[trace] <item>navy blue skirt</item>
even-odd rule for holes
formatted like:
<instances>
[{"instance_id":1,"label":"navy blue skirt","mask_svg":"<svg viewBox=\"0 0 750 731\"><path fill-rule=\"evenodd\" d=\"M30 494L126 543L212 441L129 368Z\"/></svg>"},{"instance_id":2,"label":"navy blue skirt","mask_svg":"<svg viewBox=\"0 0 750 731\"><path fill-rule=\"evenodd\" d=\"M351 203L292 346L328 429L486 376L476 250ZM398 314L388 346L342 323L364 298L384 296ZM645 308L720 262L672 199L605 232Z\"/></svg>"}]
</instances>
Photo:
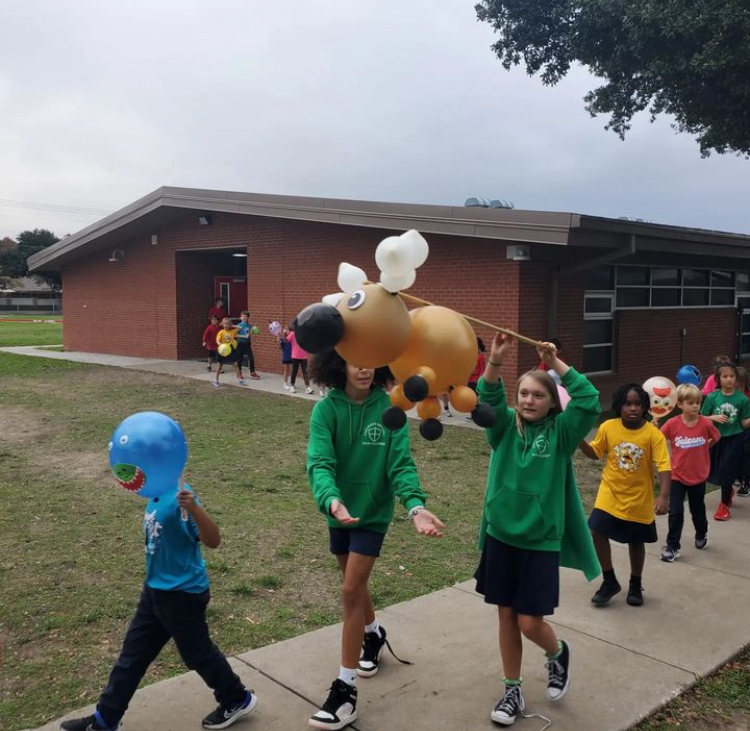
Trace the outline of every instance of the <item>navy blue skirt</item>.
<instances>
[{"instance_id":1,"label":"navy blue skirt","mask_svg":"<svg viewBox=\"0 0 750 731\"><path fill-rule=\"evenodd\" d=\"M647 524L621 519L595 507L588 521L590 529L611 540L621 543L655 543L658 539L655 522Z\"/></svg>"},{"instance_id":2,"label":"navy blue skirt","mask_svg":"<svg viewBox=\"0 0 750 731\"><path fill-rule=\"evenodd\" d=\"M559 552L534 550L518 548L499 541L487 534L479 565L474 576L476 580L476 591L484 596L484 601L490 604L509 607L519 614L534 616L552 615L559 602Z\"/></svg>"},{"instance_id":3,"label":"navy blue skirt","mask_svg":"<svg viewBox=\"0 0 750 731\"><path fill-rule=\"evenodd\" d=\"M721 438L710 450L711 470L707 481L715 485L726 486L731 486L735 479L739 478L742 471L742 463L745 446L744 433Z\"/></svg>"}]
</instances>

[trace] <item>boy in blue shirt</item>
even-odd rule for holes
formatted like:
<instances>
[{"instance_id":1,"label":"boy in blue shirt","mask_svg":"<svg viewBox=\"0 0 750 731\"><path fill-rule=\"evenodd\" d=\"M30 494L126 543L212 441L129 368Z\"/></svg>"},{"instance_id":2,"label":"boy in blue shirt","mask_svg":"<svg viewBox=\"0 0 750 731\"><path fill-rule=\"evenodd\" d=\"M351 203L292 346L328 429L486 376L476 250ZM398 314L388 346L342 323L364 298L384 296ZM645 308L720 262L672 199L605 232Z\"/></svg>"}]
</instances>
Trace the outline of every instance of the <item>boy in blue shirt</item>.
<instances>
[{"instance_id":1,"label":"boy in blue shirt","mask_svg":"<svg viewBox=\"0 0 750 731\"><path fill-rule=\"evenodd\" d=\"M211 548L218 547L221 539L218 527L203 508L190 487L184 484L179 492L171 492L150 500L145 511L143 526L145 539L146 577L136 612L127 631L120 655L111 672L107 686L101 694L94 715L62 722L64 731L113 731L117 728L140 682L150 665L170 638L174 641L186 666L198 673L214 693L219 706L201 722L205 729L224 729L253 710L257 702L257 696L247 689L231 668L226 658L210 638L205 614L210 598L208 577L199 542Z\"/></svg>"},{"instance_id":2,"label":"boy in blue shirt","mask_svg":"<svg viewBox=\"0 0 750 731\"><path fill-rule=\"evenodd\" d=\"M250 378L256 380L260 378L255 369L254 355L252 348L251 337L253 329L249 321L250 312L246 310L241 312L241 320L236 325L238 331L236 336L238 343L236 354L237 361L241 372L243 366L243 362L246 355L248 360L248 367L250 371Z\"/></svg>"}]
</instances>

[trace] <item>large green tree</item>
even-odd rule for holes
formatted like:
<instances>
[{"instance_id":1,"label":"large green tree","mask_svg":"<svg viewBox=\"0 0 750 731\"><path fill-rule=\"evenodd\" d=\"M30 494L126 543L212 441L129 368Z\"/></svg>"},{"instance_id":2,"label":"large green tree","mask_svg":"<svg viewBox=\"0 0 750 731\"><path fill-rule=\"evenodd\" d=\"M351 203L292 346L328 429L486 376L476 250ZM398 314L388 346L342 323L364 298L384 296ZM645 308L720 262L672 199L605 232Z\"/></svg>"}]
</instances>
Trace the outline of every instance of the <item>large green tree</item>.
<instances>
[{"instance_id":1,"label":"large green tree","mask_svg":"<svg viewBox=\"0 0 750 731\"><path fill-rule=\"evenodd\" d=\"M607 126L623 139L635 114L648 109L652 120L663 112L674 116L676 129L696 136L702 154L732 152L750 157L750 0L483 0L475 6L479 19L492 24L500 37L492 47L506 69L523 62L529 75L540 74L543 84L554 85L564 77L573 64L580 63L605 82L585 95L586 109L593 115L610 114Z\"/></svg>"},{"instance_id":2,"label":"large green tree","mask_svg":"<svg viewBox=\"0 0 750 731\"><path fill-rule=\"evenodd\" d=\"M29 275L27 260L30 256L56 243L60 240L54 233L46 229L25 230L17 236L15 248L7 249L0 253L0 282L7 284L8 280ZM46 282L54 291L59 291L61 287L61 279L59 274L55 273L31 274L38 281Z\"/></svg>"}]
</instances>

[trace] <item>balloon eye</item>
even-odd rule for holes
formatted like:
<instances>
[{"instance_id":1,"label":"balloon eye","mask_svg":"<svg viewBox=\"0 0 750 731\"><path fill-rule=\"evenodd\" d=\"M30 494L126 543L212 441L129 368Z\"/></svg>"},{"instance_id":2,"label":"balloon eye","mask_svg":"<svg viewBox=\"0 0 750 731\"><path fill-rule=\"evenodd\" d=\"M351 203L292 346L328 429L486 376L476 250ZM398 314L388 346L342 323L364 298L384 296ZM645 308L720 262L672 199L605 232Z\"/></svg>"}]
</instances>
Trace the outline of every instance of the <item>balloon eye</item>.
<instances>
[{"instance_id":1,"label":"balloon eye","mask_svg":"<svg viewBox=\"0 0 750 731\"><path fill-rule=\"evenodd\" d=\"M350 309L356 309L362 306L366 299L366 294L364 290L358 290L352 293L347 302L347 307Z\"/></svg>"},{"instance_id":2,"label":"balloon eye","mask_svg":"<svg viewBox=\"0 0 750 731\"><path fill-rule=\"evenodd\" d=\"M121 445L125 445L128 443L129 439L130 438L126 435L124 435L120 437L119 442Z\"/></svg>"},{"instance_id":3,"label":"balloon eye","mask_svg":"<svg viewBox=\"0 0 750 731\"><path fill-rule=\"evenodd\" d=\"M108 451L112 451L111 450L113 446L113 443L110 441L108 444Z\"/></svg>"}]
</instances>

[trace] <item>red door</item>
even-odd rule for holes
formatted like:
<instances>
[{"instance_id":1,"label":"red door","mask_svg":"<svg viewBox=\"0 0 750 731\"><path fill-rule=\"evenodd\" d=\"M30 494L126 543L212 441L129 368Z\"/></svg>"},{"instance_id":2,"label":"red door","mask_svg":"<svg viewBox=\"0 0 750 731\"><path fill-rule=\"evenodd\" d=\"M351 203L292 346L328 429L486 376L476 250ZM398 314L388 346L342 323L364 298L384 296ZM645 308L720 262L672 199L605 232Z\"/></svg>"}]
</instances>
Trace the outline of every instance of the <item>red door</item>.
<instances>
[{"instance_id":1,"label":"red door","mask_svg":"<svg viewBox=\"0 0 750 731\"><path fill-rule=\"evenodd\" d=\"M241 312L247 309L247 286L246 277L226 276L214 276L214 297L224 299L226 309L229 316L235 318L239 318Z\"/></svg>"}]
</instances>

